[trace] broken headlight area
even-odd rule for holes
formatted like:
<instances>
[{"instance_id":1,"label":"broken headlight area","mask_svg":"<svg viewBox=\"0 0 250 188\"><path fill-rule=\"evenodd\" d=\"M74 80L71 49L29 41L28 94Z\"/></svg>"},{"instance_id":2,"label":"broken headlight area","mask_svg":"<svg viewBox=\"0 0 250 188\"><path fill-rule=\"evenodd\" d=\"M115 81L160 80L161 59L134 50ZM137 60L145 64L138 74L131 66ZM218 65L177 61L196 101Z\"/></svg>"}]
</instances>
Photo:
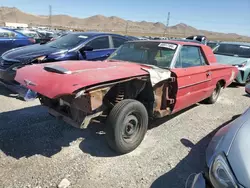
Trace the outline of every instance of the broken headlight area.
<instances>
[{"instance_id":1,"label":"broken headlight area","mask_svg":"<svg viewBox=\"0 0 250 188\"><path fill-rule=\"evenodd\" d=\"M35 58L30 62L33 63L42 63L46 61L47 60L47 56L42 56Z\"/></svg>"},{"instance_id":2,"label":"broken headlight area","mask_svg":"<svg viewBox=\"0 0 250 188\"><path fill-rule=\"evenodd\" d=\"M50 99L46 97L42 96L38 96L42 104L48 107L49 107L49 113L54 116L62 119L75 127L80 128L86 128L91 121L101 115L105 109L105 105L103 103L103 97L104 93L100 90L93 93L88 93L77 97L74 95L63 96L56 99Z\"/></svg>"}]
</instances>

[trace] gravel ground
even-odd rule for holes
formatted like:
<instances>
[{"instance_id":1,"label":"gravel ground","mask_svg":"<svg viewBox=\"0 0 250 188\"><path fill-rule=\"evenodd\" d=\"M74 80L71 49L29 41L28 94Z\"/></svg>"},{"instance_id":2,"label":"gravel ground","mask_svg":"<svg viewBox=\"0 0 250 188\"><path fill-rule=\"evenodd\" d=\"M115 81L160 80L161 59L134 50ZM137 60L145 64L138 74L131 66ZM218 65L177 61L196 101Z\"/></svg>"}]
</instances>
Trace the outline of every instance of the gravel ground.
<instances>
[{"instance_id":1,"label":"gravel ground","mask_svg":"<svg viewBox=\"0 0 250 188\"><path fill-rule=\"evenodd\" d=\"M61 121L57 121L46 113L46 109L39 105L39 101L29 102L24 102L18 99L7 90L0 86L0 187L18 188L29 187L34 188L57 187L62 179L66 178L70 183L69 187L80 188L89 188L100 187L104 188L117 187L123 188L127 187L178 188L184 188L187 177L192 173L196 173L202 170L204 165L204 154L206 146L217 128L227 122L247 109L249 105L249 97L245 95L244 88L234 85L224 90L216 104L212 105L198 104L174 116L154 121L143 142L136 150L128 154L122 156L118 156L109 149L102 134L98 134L102 129L102 125L94 124L85 130L80 130L72 127Z\"/></svg>"}]
</instances>

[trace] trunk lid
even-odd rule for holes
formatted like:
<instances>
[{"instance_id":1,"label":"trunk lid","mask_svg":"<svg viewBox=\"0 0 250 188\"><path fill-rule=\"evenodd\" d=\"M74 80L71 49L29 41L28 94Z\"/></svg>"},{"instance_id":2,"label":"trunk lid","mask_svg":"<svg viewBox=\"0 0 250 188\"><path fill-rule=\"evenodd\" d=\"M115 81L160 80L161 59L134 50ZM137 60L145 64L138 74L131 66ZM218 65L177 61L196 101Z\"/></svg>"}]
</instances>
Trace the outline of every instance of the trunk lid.
<instances>
[{"instance_id":1,"label":"trunk lid","mask_svg":"<svg viewBox=\"0 0 250 188\"><path fill-rule=\"evenodd\" d=\"M15 80L30 89L41 94L50 98L55 98L62 95L72 94L76 90L83 88L117 80L129 78L139 76L148 75L149 73L141 68L145 66L139 64L126 62L110 62L96 61L92 62L88 61L67 61L63 62L38 64L27 66L17 70Z\"/></svg>"}]
</instances>

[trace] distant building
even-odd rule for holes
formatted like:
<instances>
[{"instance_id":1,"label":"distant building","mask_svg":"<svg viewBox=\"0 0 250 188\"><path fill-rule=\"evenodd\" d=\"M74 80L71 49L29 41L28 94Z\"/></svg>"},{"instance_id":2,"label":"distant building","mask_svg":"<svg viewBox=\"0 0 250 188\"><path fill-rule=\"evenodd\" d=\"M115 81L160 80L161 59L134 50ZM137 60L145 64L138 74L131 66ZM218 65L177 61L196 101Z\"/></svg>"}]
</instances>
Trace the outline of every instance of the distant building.
<instances>
[{"instance_id":1,"label":"distant building","mask_svg":"<svg viewBox=\"0 0 250 188\"><path fill-rule=\"evenodd\" d=\"M4 25L5 27L16 28L27 28L28 26L28 24L22 23L15 23L5 22Z\"/></svg>"}]
</instances>

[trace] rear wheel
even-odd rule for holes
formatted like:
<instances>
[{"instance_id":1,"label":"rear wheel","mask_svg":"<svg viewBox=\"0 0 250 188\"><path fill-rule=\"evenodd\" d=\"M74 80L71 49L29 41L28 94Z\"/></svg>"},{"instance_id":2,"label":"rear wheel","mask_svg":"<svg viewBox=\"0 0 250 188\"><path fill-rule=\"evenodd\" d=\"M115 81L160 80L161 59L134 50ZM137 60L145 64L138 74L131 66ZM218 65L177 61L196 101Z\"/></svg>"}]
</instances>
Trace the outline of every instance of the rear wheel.
<instances>
[{"instance_id":1,"label":"rear wheel","mask_svg":"<svg viewBox=\"0 0 250 188\"><path fill-rule=\"evenodd\" d=\"M146 133L148 126L148 116L147 111L143 104L138 101L129 99L125 99L114 106L109 115L106 124L107 129L106 132L106 136L108 143L111 148L119 153L124 154L130 152L139 146L143 139Z\"/></svg>"},{"instance_id":2,"label":"rear wheel","mask_svg":"<svg viewBox=\"0 0 250 188\"><path fill-rule=\"evenodd\" d=\"M208 104L212 104L216 102L218 98L221 91L221 84L218 82L216 85L216 87L213 92L211 96L205 100Z\"/></svg>"}]
</instances>

